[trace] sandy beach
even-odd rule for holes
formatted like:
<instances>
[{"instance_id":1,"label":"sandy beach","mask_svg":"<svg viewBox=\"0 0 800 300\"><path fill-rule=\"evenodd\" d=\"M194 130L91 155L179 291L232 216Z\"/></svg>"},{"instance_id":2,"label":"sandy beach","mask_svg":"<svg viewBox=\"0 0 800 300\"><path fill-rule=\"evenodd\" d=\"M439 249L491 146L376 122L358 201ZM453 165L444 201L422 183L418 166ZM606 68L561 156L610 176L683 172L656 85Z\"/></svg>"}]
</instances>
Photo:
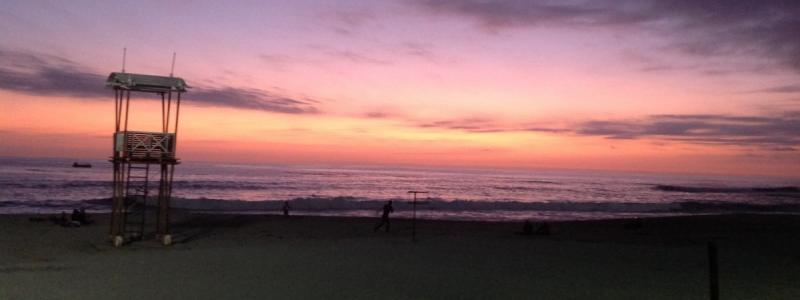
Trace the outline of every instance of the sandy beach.
<instances>
[{"instance_id":1,"label":"sandy beach","mask_svg":"<svg viewBox=\"0 0 800 300\"><path fill-rule=\"evenodd\" d=\"M418 242L411 242L411 220L395 220L389 233L372 231L377 219L258 215L206 215L177 213L173 225L176 244L165 248L151 238L114 249L107 240L107 216L96 214L97 224L67 229L47 222L32 222L29 215L0 215L0 299L435 299L708 299L707 243L714 240L719 247L720 293L722 299L796 299L800 298L800 216L778 215L733 215L645 219L637 230L624 220L552 223L551 236L528 236L519 234L522 224L448 221L418 221Z\"/></svg>"}]
</instances>

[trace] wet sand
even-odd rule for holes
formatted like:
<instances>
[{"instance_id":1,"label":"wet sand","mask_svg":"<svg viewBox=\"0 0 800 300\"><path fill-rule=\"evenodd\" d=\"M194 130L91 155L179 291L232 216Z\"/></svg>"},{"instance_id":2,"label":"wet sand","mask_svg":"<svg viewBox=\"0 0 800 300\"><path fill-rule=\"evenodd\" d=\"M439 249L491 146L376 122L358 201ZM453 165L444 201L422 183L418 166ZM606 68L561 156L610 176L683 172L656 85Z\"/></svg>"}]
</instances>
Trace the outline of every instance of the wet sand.
<instances>
[{"instance_id":1,"label":"wet sand","mask_svg":"<svg viewBox=\"0 0 800 300\"><path fill-rule=\"evenodd\" d=\"M394 219L391 232L372 232L377 219L258 215L207 215L178 213L173 221L174 246L160 246L152 236L121 248L112 248L107 239L107 216L94 216L98 224L76 228L59 227L49 222L31 222L28 215L0 215L0 299L438 299L708 299L708 270L707 243L712 240L718 245L720 295L722 299L800 299L800 216L778 215L731 215L645 219L638 228L623 220L551 223L551 236L521 236L521 223L418 221L418 242L411 242L411 221Z\"/></svg>"}]
</instances>

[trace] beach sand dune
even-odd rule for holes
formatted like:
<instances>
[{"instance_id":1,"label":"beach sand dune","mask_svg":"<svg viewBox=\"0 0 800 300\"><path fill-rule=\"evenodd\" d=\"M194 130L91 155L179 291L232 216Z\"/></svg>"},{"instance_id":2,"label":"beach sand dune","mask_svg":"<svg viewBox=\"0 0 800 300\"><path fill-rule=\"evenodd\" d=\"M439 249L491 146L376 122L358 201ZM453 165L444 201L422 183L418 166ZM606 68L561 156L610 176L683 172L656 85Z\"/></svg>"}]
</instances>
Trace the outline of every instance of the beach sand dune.
<instances>
[{"instance_id":1,"label":"beach sand dune","mask_svg":"<svg viewBox=\"0 0 800 300\"><path fill-rule=\"evenodd\" d=\"M521 236L522 224L444 221L418 221L418 242L411 242L410 220L395 220L389 233L372 231L377 219L294 216L234 215L176 214L173 224L176 244L165 248L150 238L116 249L106 240L108 218L97 216L98 224L76 228L63 228L47 222L31 222L26 215L0 215L0 299L441 299L708 299L708 266L706 244L715 240L719 249L720 292L723 299L800 299L800 217L785 215L733 215L643 219L640 229L625 220L550 223L553 233L548 236Z\"/></svg>"}]
</instances>

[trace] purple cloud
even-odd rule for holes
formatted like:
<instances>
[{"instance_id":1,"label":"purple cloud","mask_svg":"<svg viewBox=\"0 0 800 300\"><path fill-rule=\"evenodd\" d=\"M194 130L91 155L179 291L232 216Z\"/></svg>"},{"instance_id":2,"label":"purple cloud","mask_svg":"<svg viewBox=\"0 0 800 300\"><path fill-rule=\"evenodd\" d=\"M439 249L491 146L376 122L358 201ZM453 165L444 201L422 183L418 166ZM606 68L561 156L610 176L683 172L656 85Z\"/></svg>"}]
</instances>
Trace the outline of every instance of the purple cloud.
<instances>
[{"instance_id":1,"label":"purple cloud","mask_svg":"<svg viewBox=\"0 0 800 300\"><path fill-rule=\"evenodd\" d=\"M490 31L495 31L513 27L572 27L584 30L624 27L663 37L670 41L670 48L691 56L710 57L736 55L748 55L774 62L795 72L800 72L800 40L796 37L800 29L800 1L760 0L728 1L717 0L705 1L677 0L648 0L569 2L550 2L515 0L418 0L411 3L431 14L459 16L471 19Z\"/></svg>"},{"instance_id":2,"label":"purple cloud","mask_svg":"<svg viewBox=\"0 0 800 300\"><path fill-rule=\"evenodd\" d=\"M5 50L0 49L0 89L33 95L52 96L72 96L87 99L112 99L113 93L104 86L107 77L69 60L57 56ZM195 104L237 108L282 113L297 114L315 113L319 111L314 105L316 101L309 99L301 99L282 96L265 90L224 86L214 88L202 87L192 89L184 97L187 104ZM143 97L147 99L152 97Z\"/></svg>"},{"instance_id":3,"label":"purple cloud","mask_svg":"<svg viewBox=\"0 0 800 300\"><path fill-rule=\"evenodd\" d=\"M515 132L540 132L554 134L563 134L575 136L601 136L610 139L649 139L685 142L695 144L711 144L731 146L756 147L776 151L795 151L800 143L800 111L768 116L739 116L708 114L678 115L654 115L636 120L588 120L562 128L534 126L499 126L494 120L481 118L471 118L435 121L415 124L417 127L453 130L475 133Z\"/></svg>"}]
</instances>

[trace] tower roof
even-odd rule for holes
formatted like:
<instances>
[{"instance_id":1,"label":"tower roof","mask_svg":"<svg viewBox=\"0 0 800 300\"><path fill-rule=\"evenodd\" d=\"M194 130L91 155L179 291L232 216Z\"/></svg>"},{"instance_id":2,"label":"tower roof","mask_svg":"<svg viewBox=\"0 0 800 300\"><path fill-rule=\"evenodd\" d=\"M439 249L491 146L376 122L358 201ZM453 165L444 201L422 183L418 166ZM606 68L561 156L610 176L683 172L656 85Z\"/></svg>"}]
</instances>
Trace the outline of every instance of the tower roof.
<instances>
[{"instance_id":1,"label":"tower roof","mask_svg":"<svg viewBox=\"0 0 800 300\"><path fill-rule=\"evenodd\" d=\"M113 72L109 76L106 82L106 86L114 88L135 91L158 93L174 91L172 92L186 92L186 89L189 87L182 78L140 74Z\"/></svg>"}]
</instances>

